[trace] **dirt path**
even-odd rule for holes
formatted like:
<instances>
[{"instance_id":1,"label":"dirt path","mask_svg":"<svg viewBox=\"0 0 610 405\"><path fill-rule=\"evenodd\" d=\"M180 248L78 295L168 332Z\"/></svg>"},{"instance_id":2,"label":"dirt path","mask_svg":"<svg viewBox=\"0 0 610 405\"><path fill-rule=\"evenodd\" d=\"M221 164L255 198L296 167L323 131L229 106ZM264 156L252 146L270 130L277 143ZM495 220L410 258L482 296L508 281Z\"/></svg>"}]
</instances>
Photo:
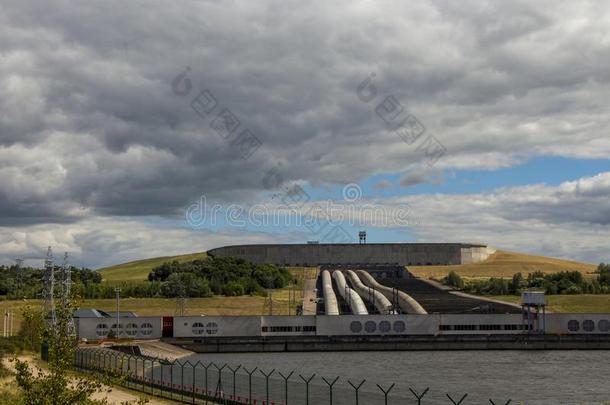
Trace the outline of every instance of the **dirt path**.
<instances>
[{"instance_id":1,"label":"dirt path","mask_svg":"<svg viewBox=\"0 0 610 405\"><path fill-rule=\"evenodd\" d=\"M176 404L176 402L157 398L142 394L140 395L120 388L103 386L103 392L98 392L92 395L92 399L99 400L106 399L109 404L118 405L126 401L137 401L140 397L144 397L149 400L148 404L153 405L165 405ZM28 363L31 371L35 376L38 371L36 364L36 360L30 355L19 355L17 359ZM8 358L3 358L2 361L5 367L15 373L15 363ZM106 392L109 388L111 392Z\"/></svg>"}]
</instances>

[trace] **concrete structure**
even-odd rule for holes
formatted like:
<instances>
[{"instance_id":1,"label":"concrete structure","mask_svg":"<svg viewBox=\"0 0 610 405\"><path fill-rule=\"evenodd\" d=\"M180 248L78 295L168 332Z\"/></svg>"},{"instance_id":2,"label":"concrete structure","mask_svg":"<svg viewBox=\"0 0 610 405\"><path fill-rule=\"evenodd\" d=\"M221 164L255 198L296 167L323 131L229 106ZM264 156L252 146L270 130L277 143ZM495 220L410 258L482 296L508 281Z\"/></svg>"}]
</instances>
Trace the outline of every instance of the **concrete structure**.
<instances>
[{"instance_id":1,"label":"concrete structure","mask_svg":"<svg viewBox=\"0 0 610 405\"><path fill-rule=\"evenodd\" d=\"M396 264L403 266L416 265L457 265L482 261L495 251L487 246L478 244L444 243L382 243L378 244L300 244L238 245L221 247L208 251L208 255L220 257L237 257L256 263L266 263L287 266L317 266L327 264L377 264L381 263Z\"/></svg>"},{"instance_id":2,"label":"concrete structure","mask_svg":"<svg viewBox=\"0 0 610 405\"><path fill-rule=\"evenodd\" d=\"M331 276L329 270L322 271L322 284L323 294L325 313L327 315L340 315L337 299L333 289Z\"/></svg>"},{"instance_id":3,"label":"concrete structure","mask_svg":"<svg viewBox=\"0 0 610 405\"><path fill-rule=\"evenodd\" d=\"M363 284L359 277L352 270L348 270L345 272L350 284L363 299L371 303L379 314L387 314L391 313L392 307L392 303L380 292Z\"/></svg>"},{"instance_id":4,"label":"concrete structure","mask_svg":"<svg viewBox=\"0 0 610 405\"><path fill-rule=\"evenodd\" d=\"M352 289L348 286L344 276L340 271L335 271L332 273L332 277L335 281L339 293L349 306L352 314L359 315L367 315L368 311L363 301L356 291Z\"/></svg>"},{"instance_id":5,"label":"concrete structure","mask_svg":"<svg viewBox=\"0 0 610 405\"><path fill-rule=\"evenodd\" d=\"M164 341L200 352L310 351L374 350L539 349L610 349L610 314L553 314L545 314L547 328L545 333L539 333L528 327L524 314L409 314L322 316L184 316L172 318L171 334ZM164 317L127 317L122 325L122 337L137 339L158 339L164 335ZM75 318L79 339L102 340L113 327L111 318L93 316L89 318Z\"/></svg>"},{"instance_id":6,"label":"concrete structure","mask_svg":"<svg viewBox=\"0 0 610 405\"><path fill-rule=\"evenodd\" d=\"M406 314L427 314L427 312L419 303L406 293L403 291L384 286L378 283L368 271L358 270L357 273L364 284L379 291L391 301L396 301L402 312Z\"/></svg>"}]
</instances>

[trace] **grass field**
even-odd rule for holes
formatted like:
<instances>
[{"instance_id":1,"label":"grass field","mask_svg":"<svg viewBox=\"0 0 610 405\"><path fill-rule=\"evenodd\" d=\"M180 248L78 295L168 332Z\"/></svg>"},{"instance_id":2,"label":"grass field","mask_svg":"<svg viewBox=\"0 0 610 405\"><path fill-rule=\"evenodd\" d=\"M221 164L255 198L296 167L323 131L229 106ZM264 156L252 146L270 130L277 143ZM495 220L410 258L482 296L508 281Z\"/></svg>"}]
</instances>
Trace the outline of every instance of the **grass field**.
<instances>
[{"instance_id":1,"label":"grass field","mask_svg":"<svg viewBox=\"0 0 610 405\"><path fill-rule=\"evenodd\" d=\"M409 266L408 269L415 275L422 278L432 278L439 279L445 277L450 271L454 271L463 277L472 278L507 277L511 277L516 273L520 272L525 275L537 271L541 271L545 273L554 273L562 271L579 271L589 277L593 277L593 273L596 269L597 265L558 259L524 254L504 251L497 251L486 260L478 263L450 266Z\"/></svg>"},{"instance_id":2,"label":"grass field","mask_svg":"<svg viewBox=\"0 0 610 405\"><path fill-rule=\"evenodd\" d=\"M98 269L98 270L102 275L104 281L113 282L136 281L140 281L147 280L148 275L152 269L166 262L171 261L185 262L208 257L206 252L202 252L200 253L196 253L174 256L159 257L155 258L134 261L109 267Z\"/></svg>"},{"instance_id":3,"label":"grass field","mask_svg":"<svg viewBox=\"0 0 610 405\"><path fill-rule=\"evenodd\" d=\"M216 296L208 298L188 298L184 312L188 315L260 315L264 313L269 313L269 303L265 304L265 297L259 296L249 296L233 297ZM121 310L131 310L142 316L149 315L175 315L176 300L168 298L126 298L121 300ZM6 310L13 311L15 319L14 330L18 331L21 321L21 309L28 304L33 307L40 307L40 300L24 300L20 301L0 301L0 314ZM288 314L288 289L277 290L272 294L273 302L273 314L278 315ZM80 307L114 311L116 307L116 301L112 299L90 299L81 302ZM297 298L302 297L297 294Z\"/></svg>"},{"instance_id":4,"label":"grass field","mask_svg":"<svg viewBox=\"0 0 610 405\"><path fill-rule=\"evenodd\" d=\"M552 312L559 313L610 313L610 295L605 294L601 295L582 294L582 295L546 295L547 308ZM520 301L520 296L491 296L491 298L518 304Z\"/></svg>"},{"instance_id":5,"label":"grass field","mask_svg":"<svg viewBox=\"0 0 610 405\"><path fill-rule=\"evenodd\" d=\"M216 296L208 298L188 298L185 310L187 315L253 315L270 314L272 309L274 315L287 315L289 311L289 298L291 294L289 287L271 291L272 306L270 300L260 296L250 296L232 297ZM173 315L176 308L176 300L169 298L122 298L121 303L121 310L130 310L135 312L139 315ZM315 268L289 267L289 271L297 278L297 283L292 294L294 300L291 304L290 313L294 314L296 305L300 304L302 300L303 279L313 277L315 273ZM6 300L0 302L0 314L7 310L13 312L15 318L14 331L18 330L21 320L21 309L27 305L37 308L42 304L39 300L22 300L16 301ZM116 310L116 301L112 299L88 299L80 302L79 306L85 308L94 308L111 311Z\"/></svg>"}]
</instances>

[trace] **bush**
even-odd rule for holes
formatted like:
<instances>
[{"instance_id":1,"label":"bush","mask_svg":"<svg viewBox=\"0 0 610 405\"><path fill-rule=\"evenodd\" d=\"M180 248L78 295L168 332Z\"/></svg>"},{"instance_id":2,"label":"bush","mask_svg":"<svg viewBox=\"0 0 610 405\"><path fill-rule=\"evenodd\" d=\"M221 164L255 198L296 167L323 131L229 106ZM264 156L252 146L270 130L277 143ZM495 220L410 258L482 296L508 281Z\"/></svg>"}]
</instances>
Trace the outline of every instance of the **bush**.
<instances>
[{"instance_id":1,"label":"bush","mask_svg":"<svg viewBox=\"0 0 610 405\"><path fill-rule=\"evenodd\" d=\"M240 282L230 282L226 284L223 288L223 294L226 296L240 296L245 294L245 290L242 284L238 283Z\"/></svg>"},{"instance_id":2,"label":"bush","mask_svg":"<svg viewBox=\"0 0 610 405\"><path fill-rule=\"evenodd\" d=\"M451 271L443 281L446 285L454 287L458 289L460 289L464 288L464 282L462 278L455 271Z\"/></svg>"}]
</instances>

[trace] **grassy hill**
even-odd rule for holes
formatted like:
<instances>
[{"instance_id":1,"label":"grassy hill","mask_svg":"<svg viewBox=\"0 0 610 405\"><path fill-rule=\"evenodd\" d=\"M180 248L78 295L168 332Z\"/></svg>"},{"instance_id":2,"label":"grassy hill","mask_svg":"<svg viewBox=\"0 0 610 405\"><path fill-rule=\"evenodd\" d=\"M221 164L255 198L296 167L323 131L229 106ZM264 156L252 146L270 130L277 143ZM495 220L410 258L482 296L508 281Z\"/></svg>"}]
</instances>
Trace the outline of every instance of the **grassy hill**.
<instances>
[{"instance_id":1,"label":"grassy hill","mask_svg":"<svg viewBox=\"0 0 610 405\"><path fill-rule=\"evenodd\" d=\"M99 269L98 270L102 275L104 281L113 282L136 281L141 281L146 280L149 273L152 269L166 262L171 261L185 262L208 257L206 252L202 252L200 253L196 253L174 256L168 256L134 261L126 263Z\"/></svg>"},{"instance_id":2,"label":"grassy hill","mask_svg":"<svg viewBox=\"0 0 610 405\"><path fill-rule=\"evenodd\" d=\"M426 278L440 278L444 277L452 270L456 272L462 277L475 278L504 277L512 277L513 274L520 272L525 275L537 271L541 271L545 273L554 273L562 271L580 271L586 276L591 276L596 269L597 265L540 256L537 256L499 250L483 262L452 266L409 266L408 269L414 274L419 277Z\"/></svg>"}]
</instances>

